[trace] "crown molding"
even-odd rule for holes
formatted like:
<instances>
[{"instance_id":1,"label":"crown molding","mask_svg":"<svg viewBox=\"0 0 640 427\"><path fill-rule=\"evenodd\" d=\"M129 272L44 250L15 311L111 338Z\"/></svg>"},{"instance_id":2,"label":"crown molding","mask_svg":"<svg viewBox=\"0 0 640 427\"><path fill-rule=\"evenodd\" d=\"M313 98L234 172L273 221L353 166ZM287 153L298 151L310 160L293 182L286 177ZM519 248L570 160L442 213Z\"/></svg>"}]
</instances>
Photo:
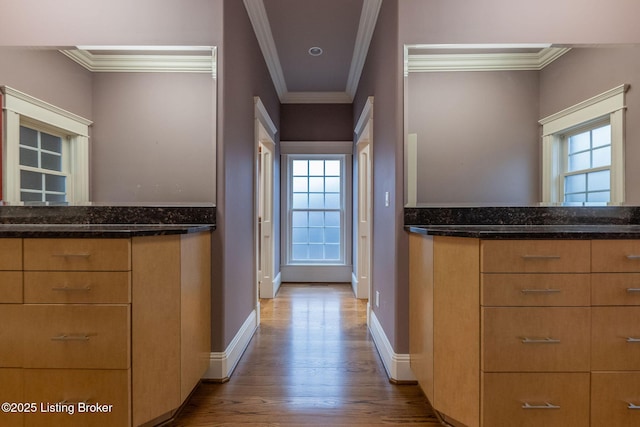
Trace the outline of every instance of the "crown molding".
<instances>
[{"instance_id":1,"label":"crown molding","mask_svg":"<svg viewBox=\"0 0 640 427\"><path fill-rule=\"evenodd\" d=\"M287 93L287 87L282 68L264 4L262 0L244 0L244 3L266 63L268 69L278 96L283 103L283 96Z\"/></svg>"},{"instance_id":2,"label":"crown molding","mask_svg":"<svg viewBox=\"0 0 640 427\"><path fill-rule=\"evenodd\" d=\"M408 72L481 71L522 70L530 70L539 71L569 51L571 48L558 48L548 47L534 53L472 53L450 54L408 54Z\"/></svg>"},{"instance_id":3,"label":"crown molding","mask_svg":"<svg viewBox=\"0 0 640 427\"><path fill-rule=\"evenodd\" d=\"M352 59L346 87L346 92L350 97L352 101L355 96L366 59L372 37L374 32L382 2L382 0L365 0L363 6L354 48L354 53Z\"/></svg>"},{"instance_id":4,"label":"crown molding","mask_svg":"<svg viewBox=\"0 0 640 427\"><path fill-rule=\"evenodd\" d=\"M286 92L281 98L281 102L287 104L343 104L345 103L349 104L353 102L352 96L345 92Z\"/></svg>"},{"instance_id":5,"label":"crown molding","mask_svg":"<svg viewBox=\"0 0 640 427\"><path fill-rule=\"evenodd\" d=\"M210 46L211 55L156 54L145 54L121 51L117 53L94 53L81 49L61 50L59 51L91 72L171 72L194 73L210 73L216 78L216 48Z\"/></svg>"}]
</instances>

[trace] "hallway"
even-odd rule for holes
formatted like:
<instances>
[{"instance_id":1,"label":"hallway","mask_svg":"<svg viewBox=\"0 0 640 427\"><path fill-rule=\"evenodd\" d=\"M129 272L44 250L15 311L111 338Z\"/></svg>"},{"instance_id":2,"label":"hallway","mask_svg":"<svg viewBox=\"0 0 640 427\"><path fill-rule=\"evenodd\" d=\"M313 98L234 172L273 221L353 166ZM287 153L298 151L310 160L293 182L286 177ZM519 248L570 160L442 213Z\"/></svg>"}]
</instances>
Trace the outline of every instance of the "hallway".
<instances>
[{"instance_id":1,"label":"hallway","mask_svg":"<svg viewBox=\"0 0 640 427\"><path fill-rule=\"evenodd\" d=\"M394 385L389 382L366 326L366 301L354 299L350 285L302 285L284 284L275 299L261 300L261 324L228 383L224 384L203 383L196 391L180 415L170 426L176 427L191 426L298 426L307 425L340 426L409 425L418 426L440 426L417 385Z\"/></svg>"}]
</instances>

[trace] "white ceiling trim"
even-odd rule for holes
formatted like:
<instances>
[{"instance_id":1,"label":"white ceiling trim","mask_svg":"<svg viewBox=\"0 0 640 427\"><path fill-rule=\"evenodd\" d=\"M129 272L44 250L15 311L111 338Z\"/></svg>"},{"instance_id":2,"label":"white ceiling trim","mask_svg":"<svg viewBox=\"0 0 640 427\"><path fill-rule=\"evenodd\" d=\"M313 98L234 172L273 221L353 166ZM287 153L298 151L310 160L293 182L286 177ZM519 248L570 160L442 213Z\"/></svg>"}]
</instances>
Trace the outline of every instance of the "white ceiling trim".
<instances>
[{"instance_id":1,"label":"white ceiling trim","mask_svg":"<svg viewBox=\"0 0 640 427\"><path fill-rule=\"evenodd\" d=\"M281 103L352 103L357 89L377 20L382 0L364 0L358 31L345 92L288 92L285 79L263 0L243 0L275 88Z\"/></svg>"},{"instance_id":2,"label":"white ceiling trim","mask_svg":"<svg viewBox=\"0 0 640 427\"><path fill-rule=\"evenodd\" d=\"M532 70L539 71L561 56L568 52L571 48L555 48L549 47L534 53L488 53L434 54L408 54L408 72L483 71L516 70Z\"/></svg>"},{"instance_id":3,"label":"white ceiling trim","mask_svg":"<svg viewBox=\"0 0 640 427\"><path fill-rule=\"evenodd\" d=\"M97 54L81 49L61 50L59 51L91 72L171 72L194 73L210 73L216 78L216 48L207 48L211 50L211 55L153 54L119 53L115 54L111 53Z\"/></svg>"},{"instance_id":4,"label":"white ceiling trim","mask_svg":"<svg viewBox=\"0 0 640 427\"><path fill-rule=\"evenodd\" d=\"M277 50L264 4L263 0L244 0L244 3L266 63L268 69L270 73L275 89L282 103L284 95L288 92Z\"/></svg>"},{"instance_id":5,"label":"white ceiling trim","mask_svg":"<svg viewBox=\"0 0 640 427\"><path fill-rule=\"evenodd\" d=\"M366 59L372 37L374 32L382 2L382 0L364 0L364 2L359 24L358 33L357 33L353 56L346 88L346 92L352 100L355 96Z\"/></svg>"}]
</instances>

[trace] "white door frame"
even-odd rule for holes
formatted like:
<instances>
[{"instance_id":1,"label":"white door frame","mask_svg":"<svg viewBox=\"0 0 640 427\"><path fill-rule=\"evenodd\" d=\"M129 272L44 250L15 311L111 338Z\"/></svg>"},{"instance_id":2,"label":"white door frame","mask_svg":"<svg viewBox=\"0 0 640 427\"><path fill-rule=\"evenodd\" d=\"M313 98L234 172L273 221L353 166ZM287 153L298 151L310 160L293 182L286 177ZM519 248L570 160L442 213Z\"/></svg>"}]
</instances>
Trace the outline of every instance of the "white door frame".
<instances>
[{"instance_id":1,"label":"white door frame","mask_svg":"<svg viewBox=\"0 0 640 427\"><path fill-rule=\"evenodd\" d=\"M255 270L256 292L256 306L258 307L260 298L274 298L280 285L279 274L275 265L274 214L274 169L276 153L275 148L275 136L277 129L259 97L255 97L255 190L254 212L255 224L255 241L256 261Z\"/></svg>"},{"instance_id":2,"label":"white door frame","mask_svg":"<svg viewBox=\"0 0 640 427\"><path fill-rule=\"evenodd\" d=\"M372 236L372 212L373 182L372 178L373 164L372 160L373 138L373 97L368 97L354 131L356 136L357 176L357 195L354 204L357 208L357 214L354 219L356 232L354 236L356 253L352 278L352 286L354 293L357 298L370 300L370 296L373 294L371 274ZM371 309L369 301L367 312Z\"/></svg>"}]
</instances>

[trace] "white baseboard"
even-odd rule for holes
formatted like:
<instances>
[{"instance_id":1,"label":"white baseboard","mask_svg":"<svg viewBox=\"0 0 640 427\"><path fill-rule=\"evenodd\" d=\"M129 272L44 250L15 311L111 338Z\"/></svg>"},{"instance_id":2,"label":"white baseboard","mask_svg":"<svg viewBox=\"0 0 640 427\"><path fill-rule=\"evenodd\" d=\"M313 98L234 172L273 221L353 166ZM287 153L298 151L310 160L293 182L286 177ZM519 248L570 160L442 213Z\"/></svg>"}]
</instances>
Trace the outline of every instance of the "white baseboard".
<instances>
[{"instance_id":1,"label":"white baseboard","mask_svg":"<svg viewBox=\"0 0 640 427\"><path fill-rule=\"evenodd\" d=\"M274 299L277 294L282 283L282 277L280 271L276 276L273 281L273 295Z\"/></svg>"},{"instance_id":2,"label":"white baseboard","mask_svg":"<svg viewBox=\"0 0 640 427\"><path fill-rule=\"evenodd\" d=\"M410 367L410 354L399 354L395 353L384 331L375 314L375 312L371 311L369 321L369 329L372 335L376 347L381 358L387 374L391 380L400 382L415 381L416 379Z\"/></svg>"},{"instance_id":3,"label":"white baseboard","mask_svg":"<svg viewBox=\"0 0 640 427\"><path fill-rule=\"evenodd\" d=\"M210 355L209 368L203 377L204 379L217 380L223 381L229 378L236 366L249 343L259 324L259 306L252 311L232 341L224 352L212 352Z\"/></svg>"},{"instance_id":4,"label":"white baseboard","mask_svg":"<svg viewBox=\"0 0 640 427\"><path fill-rule=\"evenodd\" d=\"M351 280L351 284L354 295L357 297L358 285L358 281L357 276L355 272L352 272Z\"/></svg>"},{"instance_id":5,"label":"white baseboard","mask_svg":"<svg viewBox=\"0 0 640 427\"><path fill-rule=\"evenodd\" d=\"M282 282L281 273L279 272L274 279L270 282L260 283L260 298L266 298L268 299L275 298Z\"/></svg>"}]
</instances>

